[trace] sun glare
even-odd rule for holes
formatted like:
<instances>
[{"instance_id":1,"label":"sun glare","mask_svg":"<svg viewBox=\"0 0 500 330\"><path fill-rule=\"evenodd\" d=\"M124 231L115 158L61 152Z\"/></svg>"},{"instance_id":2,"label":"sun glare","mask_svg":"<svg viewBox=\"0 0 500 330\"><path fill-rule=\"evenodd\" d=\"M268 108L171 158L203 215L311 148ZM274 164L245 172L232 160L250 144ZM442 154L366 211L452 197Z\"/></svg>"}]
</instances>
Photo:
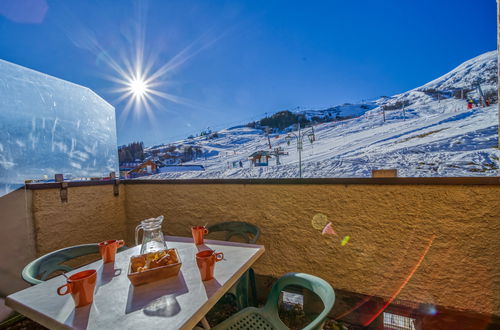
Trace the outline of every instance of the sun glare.
<instances>
[{"instance_id":1,"label":"sun glare","mask_svg":"<svg viewBox=\"0 0 500 330\"><path fill-rule=\"evenodd\" d=\"M112 70L112 74L105 74L105 78L116 85L110 90L118 95L114 101L117 106L122 103L121 107L120 121L124 122L130 113L136 116L145 115L153 122L155 115L155 110L176 113L169 107L164 102L168 102L193 108L198 108L202 106L193 101L171 93L166 90L172 85L171 72L178 70L197 54L220 38L212 38L210 34L203 35L193 41L164 63L156 62L160 55L160 50L154 50L145 55L145 44L144 27L139 24L135 35L130 36L134 47L119 52L116 58L102 50L99 55Z\"/></svg>"},{"instance_id":2,"label":"sun glare","mask_svg":"<svg viewBox=\"0 0 500 330\"><path fill-rule=\"evenodd\" d=\"M147 92L147 86L146 82L143 79L137 78L131 80L129 84L130 92L136 97L140 97L144 96Z\"/></svg>"}]
</instances>

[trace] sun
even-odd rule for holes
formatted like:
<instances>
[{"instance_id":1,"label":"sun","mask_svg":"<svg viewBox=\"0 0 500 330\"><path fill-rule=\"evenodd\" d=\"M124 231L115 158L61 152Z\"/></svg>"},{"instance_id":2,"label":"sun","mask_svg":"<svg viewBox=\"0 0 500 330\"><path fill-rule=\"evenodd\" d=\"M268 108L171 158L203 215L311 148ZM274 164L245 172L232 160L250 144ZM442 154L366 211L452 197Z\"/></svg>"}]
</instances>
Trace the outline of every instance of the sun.
<instances>
[{"instance_id":1,"label":"sun","mask_svg":"<svg viewBox=\"0 0 500 330\"><path fill-rule=\"evenodd\" d=\"M137 37L137 44L130 53L123 51L117 58L113 58L109 54L102 52L102 58L113 72L105 74L105 78L116 85L109 90L118 95L113 102L120 110L120 120L124 121L130 113L136 116L146 115L151 121L155 120L155 112L163 111L175 114L175 109L164 104L167 102L192 108L199 108L201 105L179 95L173 94L167 90L175 84L171 73L178 69L191 58L207 46L211 45L212 41L206 41L202 44L198 45L202 41L197 41L189 45L165 63L160 63L156 61L159 57L159 51L154 51L146 56L143 37Z\"/></svg>"},{"instance_id":2,"label":"sun","mask_svg":"<svg viewBox=\"0 0 500 330\"><path fill-rule=\"evenodd\" d=\"M230 31L220 31L221 35L214 35L212 28L195 37L192 42L185 44L183 48L179 48L177 53L171 53L177 47L164 49L165 43L160 43L160 49L151 44L146 44L147 9L144 1L137 1L137 18L130 20L131 25L126 25L120 30L123 38L118 39L116 49L109 51L95 39L87 40L95 51L96 61L103 62L109 68L101 73L104 78L113 84L107 90L117 95L112 102L119 113L120 124L124 124L128 116L133 114L135 119L144 115L156 123L155 115L161 111L176 115L178 110L177 105L194 109L206 109L205 105L175 93L180 90L176 87L179 83L174 80L175 74L193 58L225 36ZM166 54L173 55L165 61ZM94 36L90 32L84 36ZM126 43L121 44L120 39Z\"/></svg>"},{"instance_id":3,"label":"sun","mask_svg":"<svg viewBox=\"0 0 500 330\"><path fill-rule=\"evenodd\" d=\"M148 88L147 84L144 79L138 78L134 78L129 81L129 87L128 85L130 91L136 98L140 98L146 95Z\"/></svg>"}]
</instances>

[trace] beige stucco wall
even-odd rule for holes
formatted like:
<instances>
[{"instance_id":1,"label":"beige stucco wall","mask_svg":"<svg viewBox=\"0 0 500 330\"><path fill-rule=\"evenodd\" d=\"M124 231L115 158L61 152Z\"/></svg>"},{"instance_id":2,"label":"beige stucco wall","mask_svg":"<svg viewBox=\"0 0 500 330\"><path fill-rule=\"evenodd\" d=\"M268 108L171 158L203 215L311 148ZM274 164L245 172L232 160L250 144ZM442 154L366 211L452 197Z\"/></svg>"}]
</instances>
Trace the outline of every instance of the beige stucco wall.
<instances>
[{"instance_id":1,"label":"beige stucco wall","mask_svg":"<svg viewBox=\"0 0 500 330\"><path fill-rule=\"evenodd\" d=\"M376 296L389 297L402 285L429 245L429 251L411 279L398 295L399 299L436 304L452 308L500 315L500 239L500 186L362 185L220 185L213 184L200 185L137 185L127 185L127 218L129 222L129 238L138 220L162 214L166 217L165 230L168 234L189 236L189 225L236 220L257 224L263 233L259 243L266 245L266 253L254 267L257 273L277 277L289 271L312 273L326 279L336 288ZM326 214L340 237L325 237L311 226L311 220L316 213ZM347 245L341 246L341 240L346 234L351 237Z\"/></svg>"},{"instance_id":2,"label":"beige stucco wall","mask_svg":"<svg viewBox=\"0 0 500 330\"><path fill-rule=\"evenodd\" d=\"M500 250L500 186L420 185L329 185L193 184L129 184L120 186L120 196L113 196L112 186L70 187L68 192L69 202L61 203L58 189L33 190L33 213L38 253L42 254L66 246L115 238L126 238L128 245L133 245L133 230L141 219L161 215L165 215L164 230L166 234L190 236L189 225L236 220L254 223L261 229L262 234L259 243L266 246L266 252L254 267L257 273L277 277L291 271L312 273L329 281L334 288L370 295L389 297L399 289L422 256L421 265L398 295L399 299L429 303L461 310L500 315L500 260L497 256ZM325 237L311 226L311 220L318 212L327 215L340 237ZM341 239L346 235L352 237L347 245L341 246ZM423 256L428 245L430 251Z\"/></svg>"},{"instance_id":3,"label":"beige stucco wall","mask_svg":"<svg viewBox=\"0 0 500 330\"><path fill-rule=\"evenodd\" d=\"M28 286L22 279L20 274L25 265L35 258L35 243L33 231L33 224L31 214L31 191L27 191L20 189L0 197L0 249L2 257L0 259L0 294L7 295L23 289ZM0 300L0 321L10 313L10 310L5 307L1 298Z\"/></svg>"},{"instance_id":4,"label":"beige stucco wall","mask_svg":"<svg viewBox=\"0 0 500 330\"><path fill-rule=\"evenodd\" d=\"M37 254L41 255L64 247L87 243L98 242L108 239L119 239L125 237L127 230L126 225L125 202L125 187L121 184L118 197L113 195L113 185L101 185L103 186L68 187L68 202L61 202L59 189L33 190L33 216L36 239Z\"/></svg>"}]
</instances>

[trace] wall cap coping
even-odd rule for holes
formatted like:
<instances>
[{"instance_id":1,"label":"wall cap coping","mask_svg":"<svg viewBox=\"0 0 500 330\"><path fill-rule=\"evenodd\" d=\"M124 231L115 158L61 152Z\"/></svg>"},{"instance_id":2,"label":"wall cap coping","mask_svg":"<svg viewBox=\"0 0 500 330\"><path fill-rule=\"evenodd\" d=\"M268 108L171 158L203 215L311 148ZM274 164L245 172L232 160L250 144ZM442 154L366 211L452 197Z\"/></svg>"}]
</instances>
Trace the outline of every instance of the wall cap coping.
<instances>
[{"instance_id":1,"label":"wall cap coping","mask_svg":"<svg viewBox=\"0 0 500 330\"><path fill-rule=\"evenodd\" d=\"M122 184L223 184L252 184L275 185L283 184L306 185L333 185L337 184L344 185L500 185L500 177L412 177L380 178L309 178L261 179L177 179L159 180L139 179L117 180L89 181L67 181L68 187L107 185ZM31 190L61 188L61 183L50 182L52 183L30 183L26 184L26 188Z\"/></svg>"}]
</instances>

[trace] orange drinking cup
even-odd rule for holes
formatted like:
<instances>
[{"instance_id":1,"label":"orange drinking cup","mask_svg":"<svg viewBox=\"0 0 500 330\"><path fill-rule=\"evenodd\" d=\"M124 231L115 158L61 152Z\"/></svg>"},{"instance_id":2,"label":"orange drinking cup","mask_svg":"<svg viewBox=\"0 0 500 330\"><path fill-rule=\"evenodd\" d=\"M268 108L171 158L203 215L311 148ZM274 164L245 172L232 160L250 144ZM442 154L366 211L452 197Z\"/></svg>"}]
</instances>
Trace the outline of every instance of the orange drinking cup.
<instances>
[{"instance_id":1,"label":"orange drinking cup","mask_svg":"<svg viewBox=\"0 0 500 330\"><path fill-rule=\"evenodd\" d=\"M72 275L67 279L67 283L63 285L56 290L59 295L65 295L71 293L73 299L75 303L75 307L79 307L88 305L93 302L94 291L96 283L97 276L96 270L93 269L89 270L85 270ZM61 291L66 288L65 292Z\"/></svg>"},{"instance_id":2,"label":"orange drinking cup","mask_svg":"<svg viewBox=\"0 0 500 330\"><path fill-rule=\"evenodd\" d=\"M100 253L102 257L104 263L114 262L117 249L124 246L124 241L122 240L109 240L98 243Z\"/></svg>"},{"instance_id":3,"label":"orange drinking cup","mask_svg":"<svg viewBox=\"0 0 500 330\"><path fill-rule=\"evenodd\" d=\"M197 253L196 258L197 264L200 271L201 277L203 281L207 281L214 278L214 273L215 263L223 260L224 256L223 252L216 252L212 250L206 250Z\"/></svg>"},{"instance_id":4,"label":"orange drinking cup","mask_svg":"<svg viewBox=\"0 0 500 330\"><path fill-rule=\"evenodd\" d=\"M203 244L204 242L204 235L208 234L208 230L203 226L194 226L190 229L192 229L192 234L194 242L197 245Z\"/></svg>"}]
</instances>

